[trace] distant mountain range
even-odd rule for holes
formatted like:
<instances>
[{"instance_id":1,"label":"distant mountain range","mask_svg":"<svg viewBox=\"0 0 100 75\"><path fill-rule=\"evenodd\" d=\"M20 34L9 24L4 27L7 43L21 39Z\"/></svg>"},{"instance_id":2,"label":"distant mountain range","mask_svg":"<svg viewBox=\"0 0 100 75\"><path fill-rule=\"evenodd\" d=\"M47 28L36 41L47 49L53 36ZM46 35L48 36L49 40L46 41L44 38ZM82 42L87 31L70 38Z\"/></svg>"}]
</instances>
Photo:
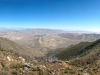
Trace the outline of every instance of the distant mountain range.
<instances>
[{"instance_id":1,"label":"distant mountain range","mask_svg":"<svg viewBox=\"0 0 100 75\"><path fill-rule=\"evenodd\" d=\"M84 33L82 34L76 33L62 33L58 35L63 38L67 38L77 40L89 41L93 41L99 39L100 39L100 34L96 34L92 33L90 34L86 33L88 34Z\"/></svg>"}]
</instances>

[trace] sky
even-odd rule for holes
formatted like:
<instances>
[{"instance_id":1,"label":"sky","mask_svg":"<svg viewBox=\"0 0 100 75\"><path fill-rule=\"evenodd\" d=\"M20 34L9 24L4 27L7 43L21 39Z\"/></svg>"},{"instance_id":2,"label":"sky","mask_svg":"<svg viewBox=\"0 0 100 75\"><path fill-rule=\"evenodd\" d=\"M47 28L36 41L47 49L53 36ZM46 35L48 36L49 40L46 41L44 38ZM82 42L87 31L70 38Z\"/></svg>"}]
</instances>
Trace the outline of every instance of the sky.
<instances>
[{"instance_id":1,"label":"sky","mask_svg":"<svg viewBox=\"0 0 100 75\"><path fill-rule=\"evenodd\" d=\"M91 31L100 32L100 0L0 0L0 27L11 28L42 28L55 29L72 30L78 30Z\"/></svg>"}]
</instances>

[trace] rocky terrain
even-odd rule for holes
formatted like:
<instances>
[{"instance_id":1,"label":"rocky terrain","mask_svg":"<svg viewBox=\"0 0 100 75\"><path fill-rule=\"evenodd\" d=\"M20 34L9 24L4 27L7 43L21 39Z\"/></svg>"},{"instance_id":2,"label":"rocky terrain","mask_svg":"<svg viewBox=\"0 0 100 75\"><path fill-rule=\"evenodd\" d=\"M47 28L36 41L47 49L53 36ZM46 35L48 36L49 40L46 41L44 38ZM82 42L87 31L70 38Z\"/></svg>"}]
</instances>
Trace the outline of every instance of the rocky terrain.
<instances>
[{"instance_id":1,"label":"rocky terrain","mask_svg":"<svg viewBox=\"0 0 100 75\"><path fill-rule=\"evenodd\" d=\"M72 60L67 61L66 59L66 61L58 60L54 60L48 59L52 61L39 62L38 59L30 60L29 58L21 56L20 54L20 56L16 55L17 54L8 50L4 50L4 49L0 47L0 75L99 75L100 73L100 58L95 57L91 58L90 57L88 58L82 57L85 59L83 60L82 61L81 58L76 60L76 59L72 61ZM86 62L85 64L81 64L84 62Z\"/></svg>"}]
</instances>

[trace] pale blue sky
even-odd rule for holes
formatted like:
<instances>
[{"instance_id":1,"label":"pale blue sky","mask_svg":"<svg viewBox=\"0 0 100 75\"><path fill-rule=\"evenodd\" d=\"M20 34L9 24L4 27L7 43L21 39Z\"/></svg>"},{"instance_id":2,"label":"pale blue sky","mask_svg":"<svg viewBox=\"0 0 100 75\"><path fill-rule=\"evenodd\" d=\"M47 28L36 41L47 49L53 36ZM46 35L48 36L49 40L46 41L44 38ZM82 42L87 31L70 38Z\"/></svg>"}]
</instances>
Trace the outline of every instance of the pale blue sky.
<instances>
[{"instance_id":1,"label":"pale blue sky","mask_svg":"<svg viewBox=\"0 0 100 75\"><path fill-rule=\"evenodd\" d=\"M100 0L0 0L0 27L13 28L42 28L59 29L77 30L95 31L99 31L100 32Z\"/></svg>"}]
</instances>

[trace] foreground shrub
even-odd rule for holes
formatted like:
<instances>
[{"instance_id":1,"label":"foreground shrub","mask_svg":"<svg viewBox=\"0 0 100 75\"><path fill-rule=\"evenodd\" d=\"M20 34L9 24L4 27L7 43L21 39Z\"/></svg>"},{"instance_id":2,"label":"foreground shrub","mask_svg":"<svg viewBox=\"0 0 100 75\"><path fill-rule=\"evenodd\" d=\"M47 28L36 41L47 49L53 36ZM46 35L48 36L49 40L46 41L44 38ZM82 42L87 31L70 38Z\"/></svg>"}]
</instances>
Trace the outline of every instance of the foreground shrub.
<instances>
[{"instance_id":1,"label":"foreground shrub","mask_svg":"<svg viewBox=\"0 0 100 75\"><path fill-rule=\"evenodd\" d=\"M44 75L44 74L43 70L40 70L39 73L39 75Z\"/></svg>"}]
</instances>

